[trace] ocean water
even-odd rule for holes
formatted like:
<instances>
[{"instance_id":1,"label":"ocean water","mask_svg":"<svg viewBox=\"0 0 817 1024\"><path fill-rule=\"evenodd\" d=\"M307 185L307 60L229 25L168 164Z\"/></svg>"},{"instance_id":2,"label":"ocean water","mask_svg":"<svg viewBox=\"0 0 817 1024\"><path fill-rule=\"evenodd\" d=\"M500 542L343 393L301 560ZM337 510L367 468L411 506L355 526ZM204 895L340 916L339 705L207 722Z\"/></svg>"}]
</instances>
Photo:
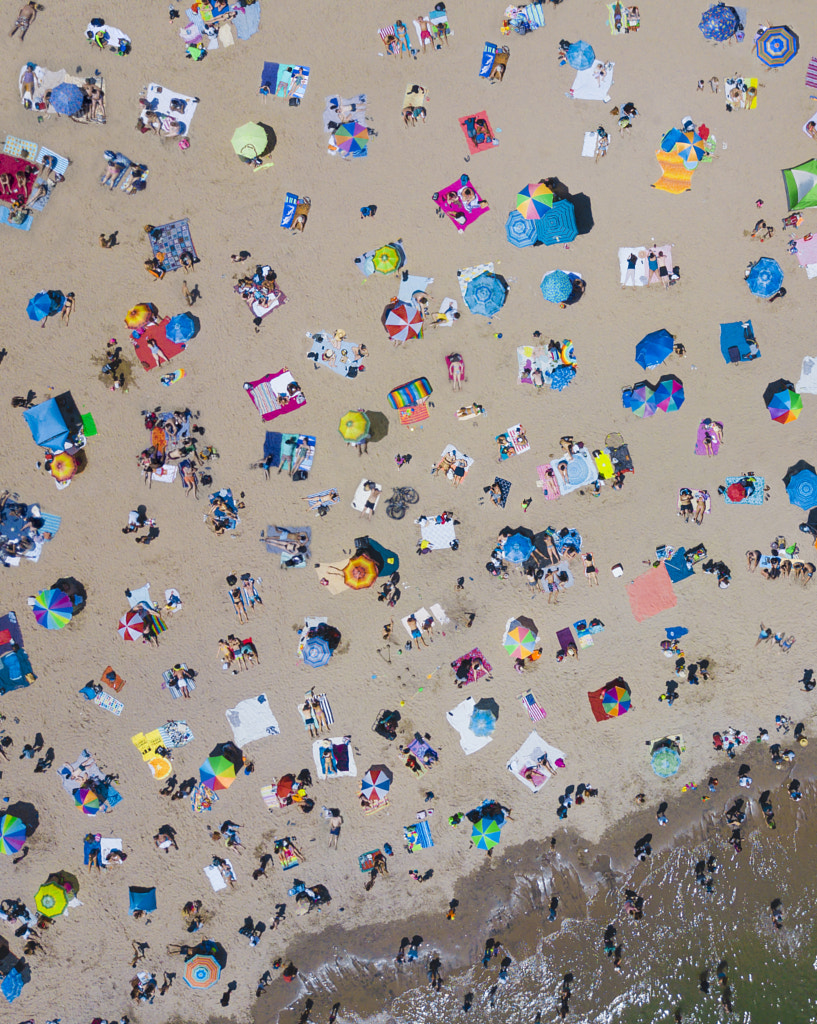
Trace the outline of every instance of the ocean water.
<instances>
[{"instance_id":1,"label":"ocean water","mask_svg":"<svg viewBox=\"0 0 817 1024\"><path fill-rule=\"evenodd\" d=\"M334 1002L342 1004L338 1021L359 1024L435 1024L452 1021L499 1024L559 1021L559 995L565 973L572 974L567 1021L585 1024L650 1024L669 1021L679 1009L685 1024L712 1024L726 1020L750 1024L806 1024L817 1021L817 881L814 859L817 825L804 811L810 794L799 804L777 802L778 830L767 829L755 806L745 829L743 851L736 855L728 843L729 830L717 817L693 838L680 841L626 875L596 868L597 892L583 907L571 892L570 872L532 872L523 862L489 928L475 928L468 937L470 966L450 966L444 945L425 940L417 963L397 966L393 958L374 960L342 955L305 978L307 993L279 1018L285 1022L311 998L310 1021L325 1021ZM695 863L714 853L718 863L711 894L695 881ZM623 912L624 889L630 886L646 899L643 919L634 921ZM567 911L557 932L546 922L550 893L561 891ZM605 928L616 927L615 942L622 947L621 975L603 951ZM442 960L443 987L433 992L426 975L427 960L436 949ZM721 1005L717 966L725 960L733 1011L729 1015ZM491 933L504 945L485 969L480 961L484 940ZM785 918L781 932L773 927L770 903L780 898ZM500 962L506 953L511 959L506 981L499 981ZM259 1005L258 1024L275 1020L277 1015ZM701 991L702 972L708 970L709 992ZM406 935L413 935L412 922L405 922Z\"/></svg>"}]
</instances>

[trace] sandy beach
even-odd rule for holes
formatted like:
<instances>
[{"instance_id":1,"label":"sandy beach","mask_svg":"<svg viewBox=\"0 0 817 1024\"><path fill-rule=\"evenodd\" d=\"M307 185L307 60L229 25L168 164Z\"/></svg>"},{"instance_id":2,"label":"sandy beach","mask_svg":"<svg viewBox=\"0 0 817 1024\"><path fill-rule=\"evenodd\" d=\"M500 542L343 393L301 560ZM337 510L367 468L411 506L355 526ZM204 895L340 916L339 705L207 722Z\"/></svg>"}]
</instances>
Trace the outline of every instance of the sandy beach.
<instances>
[{"instance_id":1,"label":"sandy beach","mask_svg":"<svg viewBox=\"0 0 817 1024\"><path fill-rule=\"evenodd\" d=\"M814 661L813 580L765 577L747 568L746 549L770 555L776 537L812 560L814 539L797 529L808 513L790 503L783 480L790 466L813 459L814 396L804 393L799 420L774 423L763 400L770 382L797 379L810 347L812 284L786 244L812 230L813 210L791 231L781 171L813 157L814 141L801 130L816 106L803 79L817 43L809 5L793 0L748 13L744 41L716 44L702 38L696 6L644 3L638 32L611 34L606 6L579 0L544 5L546 26L526 35L501 35L502 4L448 4L449 40L414 59L388 56L379 27L413 19L417 12L382 0L354 12L320 0L287 15L262 0L259 31L194 63L164 8L104 10L83 0L64 13L46 4L23 41L2 33L4 131L69 159L62 181L26 233L5 226L0 380L6 419L0 485L62 522L38 560L5 568L0 614L16 614L36 681L0 698L9 760L1 762L0 795L29 818L26 858L0 857L0 898L33 902L51 872L68 871L79 880L78 902L41 932L22 991L2 1019L176 1021L275 1019L280 1007L312 997L322 1015L343 991L339 1022L388 1008L377 977L356 1008L350 982L321 972L340 955L394 958L394 938L421 930L425 944L464 964L520 910L530 931L506 952L519 960L536 943L554 885L566 894L559 921L585 917L584 884L598 883L602 870L578 871L578 851L609 856L616 886L634 869L633 843L648 830L692 862L703 835L728 850L723 810L739 795L738 766L752 766L755 822L762 771L779 810L791 778L808 779L804 750L774 730L778 714L812 730L812 697L799 682ZM208 813L163 794L131 738L183 720L195 738L171 751L176 782L194 781L213 748L234 738L226 712L263 694L279 731L242 746L255 771L239 775ZM38 403L67 391L98 428L83 450L87 466L59 491L13 397L32 390ZM400 274L363 276L354 259L399 239L409 273L427 279L430 308L456 298L461 318L395 348L379 320L401 285ZM582 552L568 564L575 581L553 602L511 562L494 577L484 567L503 529L578 531ZM151 442L144 415L155 409L194 413L199 448L215 447L195 496L173 481L145 483L136 458ZM553 176L573 197L581 233L567 245L514 248L504 225L522 186ZM84 124L22 107L17 82L25 61L78 76L104 75L106 123ZM628 446L634 469L615 490L610 479L546 501L537 469L562 458L565 435L594 453L616 432ZM186 312L185 280L199 332L165 368L143 371L123 318L138 303L153 303L162 318ZM313 565L345 564L364 536L400 557L399 602L377 602L378 588L323 587ZM638 622L627 587L650 570L660 549L703 546L694 574L668 588L676 604ZM661 139L688 118L715 139L682 195L657 190ZM199 100L186 147L133 129L149 82ZM348 737L357 775L323 780L299 708L310 689L327 695L334 721L322 737ZM577 374L562 391L518 383L517 348L540 340L572 341ZM369 154L362 160L327 154L326 98L365 95ZM569 98L575 72L556 57L561 40L590 42L600 60L615 62L609 103ZM152 252L143 227L187 219L199 262L155 280L142 266ZM58 773L88 750L122 796L109 813L82 814ZM160 610L171 588L181 597L155 647L116 635L131 592L146 585ZM267 430L315 437L314 463L303 481L260 469ZM618 249L672 245L673 286L621 287ZM69 576L83 584L88 601L63 630L41 629L26 600ZM489 262L509 286L505 306L491 319L468 311L457 272ZM680 409L642 419L622 406L622 389L671 373L684 384ZM306 405L265 423L243 385L289 368ZM535 794L505 767L532 731L562 754L563 764ZM343 330L346 345L366 345L365 370L350 380L307 358L311 334ZM469 696L499 708L489 744L467 755L445 716ZM767 69L752 52L756 22L769 16L799 34L799 52L785 68ZM201 992L184 985L184 960L166 947L218 942L226 958L218 983ZM431 199L465 173L490 207L461 233ZM297 62L311 69L301 105L258 94L264 61ZM268 264L287 300L257 325L233 285ZM255 171L232 151L233 130L253 120L274 128L273 168ZM491 860L471 843L471 821L448 822L489 801L511 810ZM328 665L314 669L297 656L306 617L322 617L341 634ZM147 189L131 195L100 186L107 148L148 166ZM312 531L306 565L286 569L258 538L273 526ZM421 376L432 386L427 418L405 427L386 397L392 389ZM518 673L502 642L507 621L532 619L543 656ZM720 352L720 324L751 320L762 358L731 366ZM264 804L261 788L308 768L312 811ZM749 293L743 270L762 256L779 261L787 294L773 303ZM50 316L42 328L25 313L31 296L53 288L77 296L69 324ZM647 371L633 359L637 342L664 327L686 351ZM631 691L627 714L597 722L587 695L621 676ZM543 300L540 279L556 268L582 276L586 292L567 308ZM118 716L77 692L110 666L125 682ZM419 554L422 516L453 515L457 547ZM227 487L241 505L237 527L217 536L208 526L209 494ZM84 27L98 15L132 38L127 57L90 47ZM85 835L119 840L127 861L98 872L82 862ZM392 775L387 807L365 814L358 797L362 776L375 765ZM691 687L659 645L679 625L686 663L708 662L709 679ZM223 670L218 643L230 633L253 641L259 660L244 671ZM243 625L235 615L226 577L250 573L261 599ZM458 119L486 111L498 145L470 155ZM338 434L342 415L364 409L376 430L362 456ZM559 631L596 619L605 627L573 658L557 660ZM505 80L491 84L477 73L486 39L511 49ZM651 770L651 743L680 736L680 770L665 780ZM447 618L409 649L402 618L437 604ZM757 109L726 111L724 80L757 77ZM768 500L734 506L717 489L749 475L766 483ZM448 444L474 460L459 486L431 472ZM478 647L492 673L458 689L451 663ZM412 773L399 749L419 733L440 757L424 774ZM278 227L287 192L312 199L303 234ZM712 507L699 526L678 515L680 488L709 492ZM190 700L172 698L161 675L181 663L197 672ZM160 532L147 547L121 531L141 504ZM130 1001L136 970L173 984L151 1002ZM411 84L426 90L426 121L406 127L400 112ZM388 845L394 852L369 892L358 857ZM522 424L530 449L500 462L496 436ZM332 901L299 915L295 881L326 887ZM232 861L236 885L215 893L204 871L216 856ZM156 909L143 920L129 916L129 887L156 888ZM413 487L420 497L400 521L384 514L394 487ZM371 520L350 506L361 480L383 487ZM733 728L749 736L733 761L713 749L712 734ZM694 454L703 419L724 425L715 457ZM515 903L510 879L540 871L536 902ZM610 149L600 161L581 156L584 135L603 125ZM121 346L127 386L111 391L109 339ZM797 754L778 774L758 728ZM434 846L407 853L404 826L428 825ZM617 975L570 1015L599 1011L613 999ZM24 955L18 922L0 920L0 936L16 959ZM789 652L757 640L761 622L796 641ZM778 827L780 858L812 793ZM393 742L372 729L382 709L401 715ZM274 840L295 842L302 862L284 872ZM181 908L201 899L204 927L188 935ZM557 884L541 868L552 835L563 872ZM226 821L239 825L240 850L208 836ZM319 517L305 498L334 488L340 500ZM631 101L640 113L622 135L612 110ZM466 381L454 392L445 360L461 353ZM485 492L497 476L511 485L502 509ZM730 568L729 587L701 569L709 558ZM547 716L534 722L519 698L528 688ZM239 930L249 917L266 925L256 946ZM336 850L323 807L344 818ZM589 586L580 557L591 552L600 586ZM750 233L759 217L776 230L763 244ZM179 848L157 849L153 837L170 828ZM458 420L457 410L474 402L487 414ZM32 760L19 757L40 733L44 744ZM300 968L289 986L271 964ZM699 801L714 773L720 784L709 803ZM574 800L563 821L556 814L567 788ZM669 802L667 828L654 825L661 802ZM259 1002L256 984L268 969L273 980ZM159 377L180 368L185 377L166 388ZM577 785L599 790L577 806ZM547 933L556 972L560 941ZM658 700L672 680L678 700ZM133 968L134 944L149 944ZM265 877L251 877L269 853ZM33 771L53 747L50 767Z\"/></svg>"}]
</instances>

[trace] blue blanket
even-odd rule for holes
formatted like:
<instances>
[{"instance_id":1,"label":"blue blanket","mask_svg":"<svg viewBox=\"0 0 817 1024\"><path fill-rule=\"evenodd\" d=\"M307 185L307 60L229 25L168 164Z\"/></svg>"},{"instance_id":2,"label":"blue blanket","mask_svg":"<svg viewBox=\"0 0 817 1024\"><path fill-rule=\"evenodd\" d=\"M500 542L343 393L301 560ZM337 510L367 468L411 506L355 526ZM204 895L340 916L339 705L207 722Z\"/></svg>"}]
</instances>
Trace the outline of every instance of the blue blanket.
<instances>
[{"instance_id":1,"label":"blue blanket","mask_svg":"<svg viewBox=\"0 0 817 1024\"><path fill-rule=\"evenodd\" d=\"M261 6L259 1L247 7L238 8L236 16L233 23L235 27L238 39L243 40L247 40L258 31L260 24L260 20Z\"/></svg>"}]
</instances>

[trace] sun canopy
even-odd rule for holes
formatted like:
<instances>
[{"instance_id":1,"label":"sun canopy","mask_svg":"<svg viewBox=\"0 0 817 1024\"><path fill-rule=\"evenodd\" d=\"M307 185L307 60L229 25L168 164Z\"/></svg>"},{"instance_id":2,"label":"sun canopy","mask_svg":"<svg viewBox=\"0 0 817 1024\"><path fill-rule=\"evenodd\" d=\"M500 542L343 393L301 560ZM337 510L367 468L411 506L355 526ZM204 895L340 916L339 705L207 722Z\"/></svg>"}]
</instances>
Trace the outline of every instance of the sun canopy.
<instances>
[{"instance_id":1,"label":"sun canopy","mask_svg":"<svg viewBox=\"0 0 817 1024\"><path fill-rule=\"evenodd\" d=\"M799 165L782 171L787 195L789 211L800 211L817 205L817 158L812 158Z\"/></svg>"},{"instance_id":2,"label":"sun canopy","mask_svg":"<svg viewBox=\"0 0 817 1024\"><path fill-rule=\"evenodd\" d=\"M567 50L566 57L568 65L576 70L585 70L593 66L595 59L595 53L593 47L587 42L581 40L571 45Z\"/></svg>"},{"instance_id":3,"label":"sun canopy","mask_svg":"<svg viewBox=\"0 0 817 1024\"><path fill-rule=\"evenodd\" d=\"M69 391L57 396L23 411L23 416L37 445L56 451L62 450L82 427L81 416Z\"/></svg>"},{"instance_id":4,"label":"sun canopy","mask_svg":"<svg viewBox=\"0 0 817 1024\"><path fill-rule=\"evenodd\" d=\"M131 886L129 889L129 909L130 913L139 910L146 912L151 912L157 910L156 891L154 887L143 887Z\"/></svg>"},{"instance_id":5,"label":"sun canopy","mask_svg":"<svg viewBox=\"0 0 817 1024\"><path fill-rule=\"evenodd\" d=\"M664 362L673 351L674 338L664 327L647 335L636 345L635 354L635 361L646 370L659 365Z\"/></svg>"}]
</instances>

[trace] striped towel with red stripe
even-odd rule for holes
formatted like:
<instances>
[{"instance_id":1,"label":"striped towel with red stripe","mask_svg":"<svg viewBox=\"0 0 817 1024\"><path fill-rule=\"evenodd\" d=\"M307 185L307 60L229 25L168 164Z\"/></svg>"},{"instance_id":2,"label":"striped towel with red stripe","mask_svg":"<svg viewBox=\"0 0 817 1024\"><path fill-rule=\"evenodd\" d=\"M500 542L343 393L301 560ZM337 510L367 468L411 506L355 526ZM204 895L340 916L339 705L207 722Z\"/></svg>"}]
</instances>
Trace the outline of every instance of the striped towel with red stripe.
<instances>
[{"instance_id":1,"label":"striped towel with red stripe","mask_svg":"<svg viewBox=\"0 0 817 1024\"><path fill-rule=\"evenodd\" d=\"M807 87L817 88L817 58L812 58L809 63L806 74L805 83Z\"/></svg>"}]
</instances>

